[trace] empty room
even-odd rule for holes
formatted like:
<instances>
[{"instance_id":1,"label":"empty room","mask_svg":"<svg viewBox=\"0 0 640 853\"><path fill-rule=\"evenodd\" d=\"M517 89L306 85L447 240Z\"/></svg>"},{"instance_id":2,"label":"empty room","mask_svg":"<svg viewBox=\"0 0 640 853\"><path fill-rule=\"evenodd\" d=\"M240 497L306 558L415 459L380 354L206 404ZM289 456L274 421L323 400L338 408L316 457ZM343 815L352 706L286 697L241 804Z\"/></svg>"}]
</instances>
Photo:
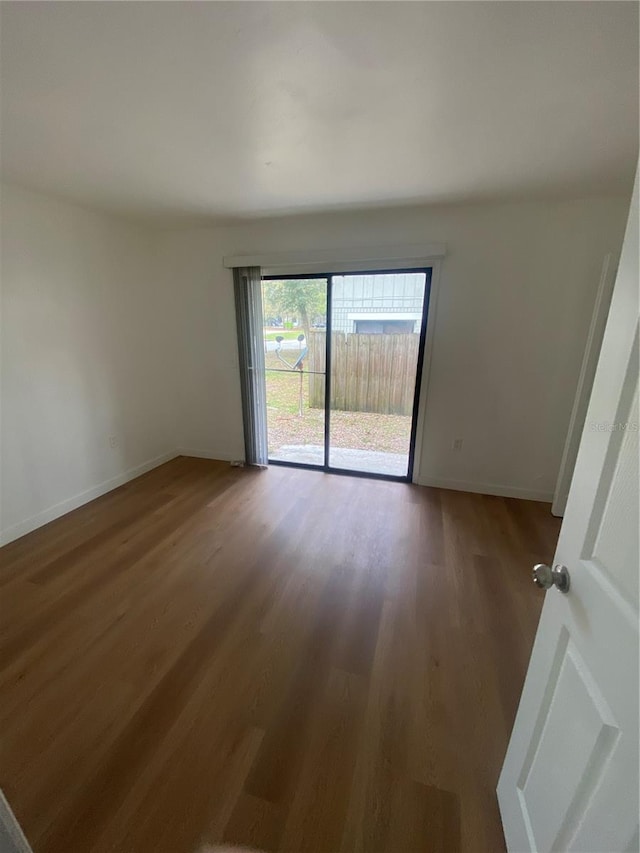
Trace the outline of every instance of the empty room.
<instances>
[{"instance_id":1,"label":"empty room","mask_svg":"<svg viewBox=\"0 0 640 853\"><path fill-rule=\"evenodd\" d=\"M638 202L639 6L638 2L248 2L89 2L0 0L1 213L0 563L0 853L627 853L639 850L639 745Z\"/></svg>"}]
</instances>

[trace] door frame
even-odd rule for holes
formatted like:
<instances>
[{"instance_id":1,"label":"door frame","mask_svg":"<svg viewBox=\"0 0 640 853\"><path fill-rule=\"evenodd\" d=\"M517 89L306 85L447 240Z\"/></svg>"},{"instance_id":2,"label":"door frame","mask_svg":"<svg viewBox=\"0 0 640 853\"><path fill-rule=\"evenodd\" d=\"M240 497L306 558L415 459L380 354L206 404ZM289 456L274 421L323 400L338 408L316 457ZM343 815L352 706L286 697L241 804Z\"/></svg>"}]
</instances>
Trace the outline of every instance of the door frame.
<instances>
[{"instance_id":1,"label":"door frame","mask_svg":"<svg viewBox=\"0 0 640 853\"><path fill-rule=\"evenodd\" d=\"M422 431L430 362L435 302L434 295L434 282L437 278L437 262L424 265L386 269L371 269L297 274L293 272L277 275L261 275L262 281L279 281L289 279L323 280L327 282L327 310L325 364L324 447L324 465L317 465L280 460L268 460L270 465L305 469L340 475L407 483L417 481L416 460L420 461L422 448ZM407 470L407 474L402 476L339 468L330 465L331 385L332 298L333 278L337 276L399 274L403 273L425 273L425 282L415 383Z\"/></svg>"},{"instance_id":2,"label":"door frame","mask_svg":"<svg viewBox=\"0 0 640 853\"><path fill-rule=\"evenodd\" d=\"M612 253L607 253L604 258L598 287L575 395L561 462L553 497L551 512L555 517L563 517L565 511L590 397L612 296L617 270L617 266Z\"/></svg>"}]
</instances>

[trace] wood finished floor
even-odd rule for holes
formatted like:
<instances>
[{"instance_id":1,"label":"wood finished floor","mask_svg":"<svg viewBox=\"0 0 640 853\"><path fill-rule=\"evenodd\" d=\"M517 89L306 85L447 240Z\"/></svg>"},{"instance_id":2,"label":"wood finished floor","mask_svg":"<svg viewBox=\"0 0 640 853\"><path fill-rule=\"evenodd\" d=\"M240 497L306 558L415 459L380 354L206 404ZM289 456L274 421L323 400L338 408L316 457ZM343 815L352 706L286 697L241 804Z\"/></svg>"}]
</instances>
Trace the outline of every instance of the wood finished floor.
<instances>
[{"instance_id":1,"label":"wood finished floor","mask_svg":"<svg viewBox=\"0 0 640 853\"><path fill-rule=\"evenodd\" d=\"M494 789L515 713L543 597L530 582L531 564L552 559L559 526L544 504L282 468L251 472L204 460L179 458L0 550L3 639L0 678L1 784L36 853L191 853L203 842L229 841L270 851L364 853L419 851L493 853L504 849Z\"/></svg>"}]
</instances>

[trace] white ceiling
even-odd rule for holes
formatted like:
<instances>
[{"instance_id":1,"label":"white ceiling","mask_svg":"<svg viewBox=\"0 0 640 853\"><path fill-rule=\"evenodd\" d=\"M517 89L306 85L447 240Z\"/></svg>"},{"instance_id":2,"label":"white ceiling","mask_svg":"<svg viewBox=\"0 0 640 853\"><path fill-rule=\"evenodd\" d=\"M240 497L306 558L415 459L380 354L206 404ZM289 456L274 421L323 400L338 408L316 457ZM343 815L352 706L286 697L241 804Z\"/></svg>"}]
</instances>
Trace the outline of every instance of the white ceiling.
<instances>
[{"instance_id":1,"label":"white ceiling","mask_svg":"<svg viewBox=\"0 0 640 853\"><path fill-rule=\"evenodd\" d=\"M210 216L225 220L273 213L482 198L629 191L638 152L638 3L630 2L281 3L277 2L2 2L2 168L7 180L112 210L151 216Z\"/></svg>"}]
</instances>

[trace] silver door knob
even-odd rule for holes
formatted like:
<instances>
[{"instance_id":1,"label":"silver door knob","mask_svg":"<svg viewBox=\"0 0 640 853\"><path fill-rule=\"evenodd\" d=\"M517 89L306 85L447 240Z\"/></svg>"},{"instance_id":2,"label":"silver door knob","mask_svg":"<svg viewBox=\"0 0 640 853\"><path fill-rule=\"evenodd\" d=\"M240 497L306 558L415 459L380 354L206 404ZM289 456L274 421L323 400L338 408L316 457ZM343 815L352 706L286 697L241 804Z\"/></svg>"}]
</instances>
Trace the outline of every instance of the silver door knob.
<instances>
[{"instance_id":1,"label":"silver door knob","mask_svg":"<svg viewBox=\"0 0 640 853\"><path fill-rule=\"evenodd\" d=\"M570 578L568 569L562 565L556 565L553 568L545 564L538 564L534 566L532 576L534 582L539 588L548 589L555 585L560 592L567 593L570 587Z\"/></svg>"}]
</instances>

